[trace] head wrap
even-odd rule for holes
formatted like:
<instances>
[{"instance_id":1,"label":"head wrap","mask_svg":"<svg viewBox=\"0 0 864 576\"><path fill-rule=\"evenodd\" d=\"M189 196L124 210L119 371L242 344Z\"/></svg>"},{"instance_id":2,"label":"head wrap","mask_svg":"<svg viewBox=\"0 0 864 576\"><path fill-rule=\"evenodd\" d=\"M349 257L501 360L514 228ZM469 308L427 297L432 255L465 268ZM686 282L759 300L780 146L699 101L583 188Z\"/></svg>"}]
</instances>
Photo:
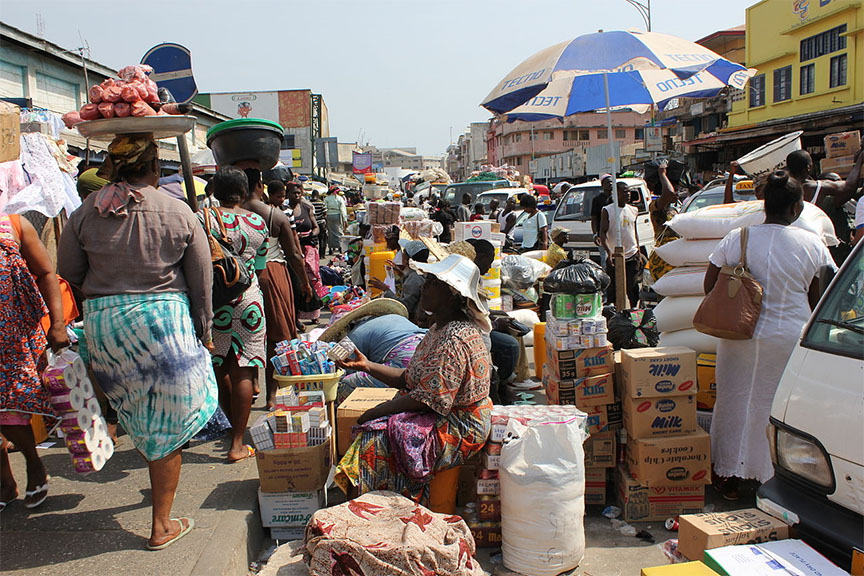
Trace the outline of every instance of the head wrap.
<instances>
[{"instance_id":1,"label":"head wrap","mask_svg":"<svg viewBox=\"0 0 864 576\"><path fill-rule=\"evenodd\" d=\"M131 187L126 181L118 181L121 170L143 166L153 162L158 156L158 148L151 135L118 135L108 147L109 156L96 175L111 181L96 193L94 205L99 215L106 218L110 216L124 218L128 216L127 207L130 202L142 202L145 198L140 191Z\"/></svg>"},{"instance_id":2,"label":"head wrap","mask_svg":"<svg viewBox=\"0 0 864 576\"><path fill-rule=\"evenodd\" d=\"M117 180L121 170L150 163L158 157L158 147L151 134L132 134L128 135L118 135L108 147L108 156L96 175L113 182Z\"/></svg>"}]
</instances>

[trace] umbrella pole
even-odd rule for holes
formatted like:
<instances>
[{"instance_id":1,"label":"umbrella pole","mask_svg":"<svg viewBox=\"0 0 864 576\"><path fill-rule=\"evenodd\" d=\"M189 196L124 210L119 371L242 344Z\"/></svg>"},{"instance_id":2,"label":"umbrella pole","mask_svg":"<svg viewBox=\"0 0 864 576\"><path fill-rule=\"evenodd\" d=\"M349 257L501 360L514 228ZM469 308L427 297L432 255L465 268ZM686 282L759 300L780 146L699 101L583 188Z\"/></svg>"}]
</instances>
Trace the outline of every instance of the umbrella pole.
<instances>
[{"instance_id":1,"label":"umbrella pole","mask_svg":"<svg viewBox=\"0 0 864 576\"><path fill-rule=\"evenodd\" d=\"M627 308L626 297L626 264L622 245L620 207L618 202L617 183L617 165L614 150L614 143L612 137L612 121L608 80L608 75L605 71L603 75L606 110L607 136L608 146L608 156L607 160L612 178L613 213L617 223L615 243L613 258L616 291L615 296L615 307L620 311Z\"/></svg>"},{"instance_id":2,"label":"umbrella pole","mask_svg":"<svg viewBox=\"0 0 864 576\"><path fill-rule=\"evenodd\" d=\"M181 161L181 166L186 192L187 202L193 212L198 212L197 194L195 188L194 177L192 173L191 162L189 154L188 145L184 134L177 137L178 149Z\"/></svg>"}]
</instances>

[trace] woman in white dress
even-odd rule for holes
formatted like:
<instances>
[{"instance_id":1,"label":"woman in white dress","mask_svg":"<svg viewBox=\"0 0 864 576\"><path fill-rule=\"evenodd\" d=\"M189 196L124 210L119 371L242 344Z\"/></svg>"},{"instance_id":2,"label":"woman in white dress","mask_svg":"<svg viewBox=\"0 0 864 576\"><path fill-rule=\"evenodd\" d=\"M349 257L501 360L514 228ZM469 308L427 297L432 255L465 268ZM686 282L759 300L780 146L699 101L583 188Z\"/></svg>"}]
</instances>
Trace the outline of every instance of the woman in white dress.
<instances>
[{"instance_id":1,"label":"woman in white dress","mask_svg":"<svg viewBox=\"0 0 864 576\"><path fill-rule=\"evenodd\" d=\"M763 224L750 227L747 249L747 261L750 272L763 288L762 310L752 340L720 340L717 351L717 398L711 428L711 446L716 488L726 499L737 499L739 481L746 478L765 483L773 474L766 433L772 401L782 373L812 309L819 300L818 275L823 267L834 267L830 254L818 235L790 225L799 217L803 208L802 185L783 170L768 176L764 192L766 220ZM715 286L721 267L737 265L741 261L740 228L726 235L711 256L704 286L707 294Z\"/></svg>"}]
</instances>

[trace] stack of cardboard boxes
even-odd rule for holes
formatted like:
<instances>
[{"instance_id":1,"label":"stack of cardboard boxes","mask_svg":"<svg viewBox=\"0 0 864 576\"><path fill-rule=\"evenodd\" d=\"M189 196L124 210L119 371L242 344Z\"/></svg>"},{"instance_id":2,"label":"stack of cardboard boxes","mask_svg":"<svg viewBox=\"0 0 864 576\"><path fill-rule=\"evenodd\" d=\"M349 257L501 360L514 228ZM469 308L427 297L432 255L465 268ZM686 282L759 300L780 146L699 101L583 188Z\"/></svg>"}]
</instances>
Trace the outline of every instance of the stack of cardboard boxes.
<instances>
[{"instance_id":1,"label":"stack of cardboard boxes","mask_svg":"<svg viewBox=\"0 0 864 576\"><path fill-rule=\"evenodd\" d=\"M688 348L671 347L667 348L649 348L623 351L621 369L623 384L621 391L626 437L626 465L619 466L617 478L619 499L623 519L627 521L660 520L681 514L700 512L704 506L704 486L710 483L710 436L697 425L696 402L696 353Z\"/></svg>"},{"instance_id":2,"label":"stack of cardboard boxes","mask_svg":"<svg viewBox=\"0 0 864 576\"><path fill-rule=\"evenodd\" d=\"M251 427L250 434L255 445L260 484L258 494L262 525L270 529L273 539L286 540L302 538L307 523L312 514L325 505L326 494L324 488L331 464L332 427L326 407L323 391L297 391L290 385L279 389L276 400L276 410L262 416Z\"/></svg>"},{"instance_id":3,"label":"stack of cardboard boxes","mask_svg":"<svg viewBox=\"0 0 864 576\"><path fill-rule=\"evenodd\" d=\"M850 173L855 161L855 155L861 145L860 133L856 131L845 132L826 135L824 139L826 158L820 162L821 172L834 172L844 178Z\"/></svg>"},{"instance_id":4,"label":"stack of cardboard boxes","mask_svg":"<svg viewBox=\"0 0 864 576\"><path fill-rule=\"evenodd\" d=\"M486 296L490 310L500 310L502 306L501 255L501 249L507 236L499 232L500 226L498 222L483 220L471 222L455 222L453 237L454 241L464 241L472 239L489 241L493 246L495 250L494 260L489 271L481 277L480 291Z\"/></svg>"}]
</instances>

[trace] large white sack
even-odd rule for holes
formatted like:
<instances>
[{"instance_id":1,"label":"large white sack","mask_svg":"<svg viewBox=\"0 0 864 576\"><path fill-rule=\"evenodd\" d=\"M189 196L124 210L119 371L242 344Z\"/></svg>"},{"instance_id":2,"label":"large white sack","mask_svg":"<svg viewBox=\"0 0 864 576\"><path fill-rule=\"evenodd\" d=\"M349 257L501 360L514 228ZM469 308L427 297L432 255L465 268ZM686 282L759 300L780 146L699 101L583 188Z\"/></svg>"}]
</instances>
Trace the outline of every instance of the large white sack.
<instances>
[{"instance_id":1,"label":"large white sack","mask_svg":"<svg viewBox=\"0 0 864 576\"><path fill-rule=\"evenodd\" d=\"M502 535L503 564L510 570L534 576L553 576L576 568L584 558L585 542L583 519L585 480L583 442L586 437L582 427L587 415L581 413L565 422L522 425L511 419L507 430L518 437L507 441L502 448L499 473L501 487Z\"/></svg>"},{"instance_id":2,"label":"large white sack","mask_svg":"<svg viewBox=\"0 0 864 576\"><path fill-rule=\"evenodd\" d=\"M679 297L665 297L653 310L657 324L657 330L662 333L665 332L671 332L693 328L693 321L695 314L704 298L704 296L681 296Z\"/></svg>"},{"instance_id":3,"label":"large white sack","mask_svg":"<svg viewBox=\"0 0 864 576\"><path fill-rule=\"evenodd\" d=\"M707 266L711 254L720 242L720 239L689 239L681 238L655 248L656 253L665 261L675 267L690 266Z\"/></svg>"},{"instance_id":4,"label":"large white sack","mask_svg":"<svg viewBox=\"0 0 864 576\"><path fill-rule=\"evenodd\" d=\"M722 238L731 231L737 228L764 223L764 202L760 200L710 206L690 212L678 214L667 224L682 237L692 239ZM832 222L821 209L809 202L805 202L802 214L792 225L812 232L818 235L827 246L836 246L838 242Z\"/></svg>"},{"instance_id":5,"label":"large white sack","mask_svg":"<svg viewBox=\"0 0 864 576\"><path fill-rule=\"evenodd\" d=\"M685 346L699 353L716 354L718 339L714 337L699 332L694 328L662 333L660 335L659 346L663 347L680 346Z\"/></svg>"},{"instance_id":6,"label":"large white sack","mask_svg":"<svg viewBox=\"0 0 864 576\"><path fill-rule=\"evenodd\" d=\"M665 274L652 285L655 292L663 296L697 296L705 294L703 284L705 274L707 270L707 266L686 266L673 269Z\"/></svg>"}]
</instances>

